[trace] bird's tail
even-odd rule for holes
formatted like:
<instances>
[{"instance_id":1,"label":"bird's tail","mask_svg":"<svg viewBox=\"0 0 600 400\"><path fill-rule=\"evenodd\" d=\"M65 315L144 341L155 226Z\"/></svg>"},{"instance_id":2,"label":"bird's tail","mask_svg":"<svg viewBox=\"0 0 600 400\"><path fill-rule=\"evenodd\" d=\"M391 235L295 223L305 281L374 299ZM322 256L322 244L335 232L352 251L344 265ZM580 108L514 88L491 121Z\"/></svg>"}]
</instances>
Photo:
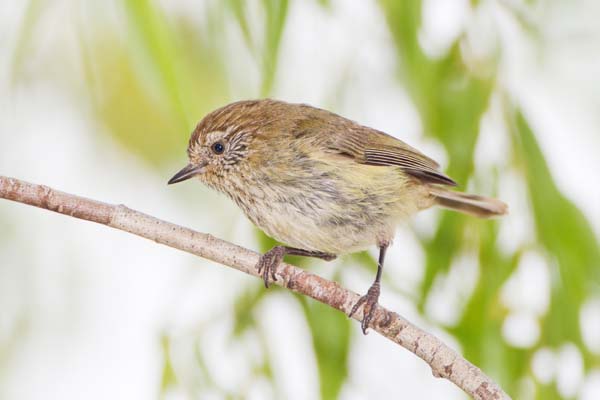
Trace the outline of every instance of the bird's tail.
<instances>
[{"instance_id":1,"label":"bird's tail","mask_svg":"<svg viewBox=\"0 0 600 400\"><path fill-rule=\"evenodd\" d=\"M434 197L436 204L446 208L461 212L467 214L482 218L487 218L507 214L508 210L508 206L502 201L492 198L476 195L467 194L443 189L438 187L432 187L430 192Z\"/></svg>"}]
</instances>

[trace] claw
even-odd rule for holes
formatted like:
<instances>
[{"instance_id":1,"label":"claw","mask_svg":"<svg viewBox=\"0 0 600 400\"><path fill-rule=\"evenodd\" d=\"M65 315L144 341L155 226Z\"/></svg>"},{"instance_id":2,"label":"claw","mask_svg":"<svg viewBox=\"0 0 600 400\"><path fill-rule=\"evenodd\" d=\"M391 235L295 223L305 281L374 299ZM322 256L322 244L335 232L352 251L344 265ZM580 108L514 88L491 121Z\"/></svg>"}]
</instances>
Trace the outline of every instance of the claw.
<instances>
[{"instance_id":1,"label":"claw","mask_svg":"<svg viewBox=\"0 0 600 400\"><path fill-rule=\"evenodd\" d=\"M363 296L359 298L359 299L355 304L350 312L348 316L349 317L351 318L365 301L366 301L366 296Z\"/></svg>"},{"instance_id":2,"label":"claw","mask_svg":"<svg viewBox=\"0 0 600 400\"><path fill-rule=\"evenodd\" d=\"M363 311L363 318L361 323L361 327L363 334L367 335L367 330L371 321L374 316L380 293L380 286L379 282L375 282L369 289L366 295L362 296L355 304L349 314L349 317L352 317L359 308L364 304Z\"/></svg>"},{"instance_id":3,"label":"claw","mask_svg":"<svg viewBox=\"0 0 600 400\"><path fill-rule=\"evenodd\" d=\"M262 255L259 260L256 267L259 274L261 274L266 288L269 288L269 274L274 282L277 280L276 273L277 268L282 261L285 253L285 249L278 247L274 247L274 248Z\"/></svg>"},{"instance_id":4,"label":"claw","mask_svg":"<svg viewBox=\"0 0 600 400\"><path fill-rule=\"evenodd\" d=\"M269 288L269 274L273 281L277 281L276 270L283 260L285 254L304 256L320 258L325 260L330 261L336 258L336 255L317 251L313 251L283 246L276 246L261 256L256 266L259 276L261 274L266 288Z\"/></svg>"}]
</instances>

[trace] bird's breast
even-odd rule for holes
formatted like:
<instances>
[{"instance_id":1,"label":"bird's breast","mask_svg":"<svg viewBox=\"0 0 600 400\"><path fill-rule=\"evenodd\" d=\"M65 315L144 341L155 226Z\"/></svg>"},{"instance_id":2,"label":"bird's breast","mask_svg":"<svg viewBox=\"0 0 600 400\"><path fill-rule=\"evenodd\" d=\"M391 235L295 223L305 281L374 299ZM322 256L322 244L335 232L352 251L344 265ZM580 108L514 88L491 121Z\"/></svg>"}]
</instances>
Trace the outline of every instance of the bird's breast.
<instances>
[{"instance_id":1,"label":"bird's breast","mask_svg":"<svg viewBox=\"0 0 600 400\"><path fill-rule=\"evenodd\" d=\"M227 192L252 222L278 241L291 246L309 250L340 254L361 250L384 241L391 241L396 226L402 218L418 209L416 202L406 195L406 180L394 169L351 164L339 165L315 161L299 165L291 165L277 171L266 169L234 177L229 184L234 188Z\"/></svg>"}]
</instances>

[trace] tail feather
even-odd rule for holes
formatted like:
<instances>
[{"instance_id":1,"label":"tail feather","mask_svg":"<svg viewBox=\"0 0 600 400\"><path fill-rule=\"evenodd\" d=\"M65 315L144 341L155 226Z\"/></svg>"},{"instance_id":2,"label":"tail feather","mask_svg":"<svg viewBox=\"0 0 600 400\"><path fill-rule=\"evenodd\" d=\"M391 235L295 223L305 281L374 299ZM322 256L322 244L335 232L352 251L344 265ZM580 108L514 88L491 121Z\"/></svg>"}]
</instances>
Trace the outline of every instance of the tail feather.
<instances>
[{"instance_id":1,"label":"tail feather","mask_svg":"<svg viewBox=\"0 0 600 400\"><path fill-rule=\"evenodd\" d=\"M492 198L446 190L442 188L432 187L430 192L434 197L437 205L467 214L482 218L486 218L508 214L508 206L502 201Z\"/></svg>"}]
</instances>

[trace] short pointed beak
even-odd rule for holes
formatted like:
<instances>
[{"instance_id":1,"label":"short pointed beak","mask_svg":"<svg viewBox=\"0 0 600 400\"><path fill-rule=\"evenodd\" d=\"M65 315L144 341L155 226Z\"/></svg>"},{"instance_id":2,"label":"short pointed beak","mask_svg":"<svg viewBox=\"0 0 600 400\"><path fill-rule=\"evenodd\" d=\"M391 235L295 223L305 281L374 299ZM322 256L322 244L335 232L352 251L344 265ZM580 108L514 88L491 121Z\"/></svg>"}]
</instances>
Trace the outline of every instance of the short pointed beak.
<instances>
[{"instance_id":1,"label":"short pointed beak","mask_svg":"<svg viewBox=\"0 0 600 400\"><path fill-rule=\"evenodd\" d=\"M202 172L202 170L205 165L197 165L189 164L175 174L168 182L169 185L187 180Z\"/></svg>"}]
</instances>

